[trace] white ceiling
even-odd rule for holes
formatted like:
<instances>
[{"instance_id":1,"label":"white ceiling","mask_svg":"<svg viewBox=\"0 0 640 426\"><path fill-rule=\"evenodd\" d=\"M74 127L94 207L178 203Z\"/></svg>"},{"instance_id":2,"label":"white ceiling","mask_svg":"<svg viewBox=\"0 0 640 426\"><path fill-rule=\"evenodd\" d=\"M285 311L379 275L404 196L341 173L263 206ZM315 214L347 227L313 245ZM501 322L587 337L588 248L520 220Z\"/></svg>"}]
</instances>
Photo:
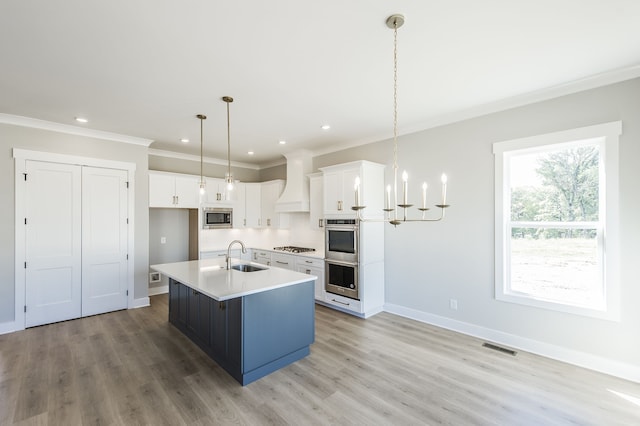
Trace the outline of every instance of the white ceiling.
<instances>
[{"instance_id":1,"label":"white ceiling","mask_svg":"<svg viewBox=\"0 0 640 426\"><path fill-rule=\"evenodd\" d=\"M226 158L226 105L221 99L225 94L236 98L231 107L232 161L263 164L280 161L282 153L303 147L318 152L389 138L392 133L393 33L384 23L391 13L404 13L407 22L399 31L399 127L402 134L534 99L577 81L587 85L640 75L640 0L540 0L534 1L488 0L417 1L413 0L246 0L242 1L172 0L3 0L0 5L0 112L72 125L76 116L88 117L87 128L155 140L151 148L199 154L199 112L209 116L204 125L205 156ZM328 132L319 128L325 122L333 126ZM183 136L192 139L187 145L178 141Z\"/></svg>"}]
</instances>

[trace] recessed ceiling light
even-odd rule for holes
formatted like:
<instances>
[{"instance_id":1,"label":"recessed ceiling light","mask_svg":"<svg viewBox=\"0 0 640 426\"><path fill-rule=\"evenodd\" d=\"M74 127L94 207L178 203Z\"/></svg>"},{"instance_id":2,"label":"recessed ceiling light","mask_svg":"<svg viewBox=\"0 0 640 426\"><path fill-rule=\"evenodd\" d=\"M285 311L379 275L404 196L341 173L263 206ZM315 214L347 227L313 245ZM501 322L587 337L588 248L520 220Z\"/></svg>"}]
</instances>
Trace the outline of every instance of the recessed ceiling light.
<instances>
[{"instance_id":1,"label":"recessed ceiling light","mask_svg":"<svg viewBox=\"0 0 640 426\"><path fill-rule=\"evenodd\" d=\"M247 154L250 155L254 155L254 151L248 151Z\"/></svg>"},{"instance_id":2,"label":"recessed ceiling light","mask_svg":"<svg viewBox=\"0 0 640 426\"><path fill-rule=\"evenodd\" d=\"M88 119L81 117L75 117L75 120L78 122L83 123L87 123L88 121Z\"/></svg>"},{"instance_id":3,"label":"recessed ceiling light","mask_svg":"<svg viewBox=\"0 0 640 426\"><path fill-rule=\"evenodd\" d=\"M180 138L180 142L184 143L188 143L189 141L190 140L186 138L182 138L181 140Z\"/></svg>"},{"instance_id":4,"label":"recessed ceiling light","mask_svg":"<svg viewBox=\"0 0 640 426\"><path fill-rule=\"evenodd\" d=\"M332 127L330 125L326 124L324 125L322 125L321 128L323 130L328 130Z\"/></svg>"},{"instance_id":5,"label":"recessed ceiling light","mask_svg":"<svg viewBox=\"0 0 640 426\"><path fill-rule=\"evenodd\" d=\"M286 141L285 140L281 140L280 139L279 144L282 145L286 144Z\"/></svg>"}]
</instances>

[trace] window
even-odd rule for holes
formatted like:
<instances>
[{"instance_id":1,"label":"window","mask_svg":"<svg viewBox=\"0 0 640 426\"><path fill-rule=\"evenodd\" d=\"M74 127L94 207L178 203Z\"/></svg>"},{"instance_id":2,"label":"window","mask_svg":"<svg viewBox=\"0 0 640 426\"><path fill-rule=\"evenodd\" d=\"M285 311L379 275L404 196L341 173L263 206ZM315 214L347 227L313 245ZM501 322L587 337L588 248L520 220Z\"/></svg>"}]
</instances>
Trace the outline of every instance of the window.
<instances>
[{"instance_id":1,"label":"window","mask_svg":"<svg viewBox=\"0 0 640 426\"><path fill-rule=\"evenodd\" d=\"M619 321L618 234L617 208L618 202L618 139L621 132L621 122L610 123L494 144L495 163L496 235L496 275L495 292L497 300Z\"/></svg>"}]
</instances>

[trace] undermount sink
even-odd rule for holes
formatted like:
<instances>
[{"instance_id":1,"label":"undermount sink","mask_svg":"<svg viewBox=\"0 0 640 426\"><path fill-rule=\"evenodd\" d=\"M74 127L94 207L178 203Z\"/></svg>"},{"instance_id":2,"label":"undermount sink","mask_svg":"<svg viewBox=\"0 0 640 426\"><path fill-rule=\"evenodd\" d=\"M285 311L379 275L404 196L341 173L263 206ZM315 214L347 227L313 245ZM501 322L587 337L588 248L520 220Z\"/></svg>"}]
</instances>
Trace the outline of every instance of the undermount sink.
<instances>
[{"instance_id":1,"label":"undermount sink","mask_svg":"<svg viewBox=\"0 0 640 426\"><path fill-rule=\"evenodd\" d=\"M237 270L243 272L253 272L268 269L266 268L260 267L248 264L237 264L231 266L231 269Z\"/></svg>"}]
</instances>

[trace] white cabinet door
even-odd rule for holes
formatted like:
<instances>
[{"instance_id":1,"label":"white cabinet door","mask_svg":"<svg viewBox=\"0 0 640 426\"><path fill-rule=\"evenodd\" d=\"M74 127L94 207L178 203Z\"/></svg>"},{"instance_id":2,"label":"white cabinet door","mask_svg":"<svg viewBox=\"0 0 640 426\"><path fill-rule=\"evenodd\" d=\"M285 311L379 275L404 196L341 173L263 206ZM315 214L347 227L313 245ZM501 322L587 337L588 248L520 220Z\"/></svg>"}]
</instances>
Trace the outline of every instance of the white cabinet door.
<instances>
[{"instance_id":1,"label":"white cabinet door","mask_svg":"<svg viewBox=\"0 0 640 426\"><path fill-rule=\"evenodd\" d=\"M198 208L200 204L199 183L199 176L187 175L180 175L158 172L149 172L149 207L190 208Z\"/></svg>"},{"instance_id":2,"label":"white cabinet door","mask_svg":"<svg viewBox=\"0 0 640 426\"><path fill-rule=\"evenodd\" d=\"M257 263L263 264L268 266L271 265L271 252L267 251L259 250L254 249L252 252L252 260Z\"/></svg>"},{"instance_id":3,"label":"white cabinet door","mask_svg":"<svg viewBox=\"0 0 640 426\"><path fill-rule=\"evenodd\" d=\"M25 326L28 327L81 317L81 251L82 247L81 234L81 166L31 161L26 161L27 180L26 185L26 261Z\"/></svg>"},{"instance_id":4,"label":"white cabinet door","mask_svg":"<svg viewBox=\"0 0 640 426\"><path fill-rule=\"evenodd\" d=\"M288 214L284 213L277 213L275 210L275 205L277 200L280 196L284 188L284 181L280 180L262 183L261 187L261 222L263 227L274 228L288 228Z\"/></svg>"},{"instance_id":5,"label":"white cabinet door","mask_svg":"<svg viewBox=\"0 0 640 426\"><path fill-rule=\"evenodd\" d=\"M83 167L82 172L82 316L88 316L127 308L127 226L128 199L127 192L127 171L121 170Z\"/></svg>"},{"instance_id":6,"label":"white cabinet door","mask_svg":"<svg viewBox=\"0 0 640 426\"><path fill-rule=\"evenodd\" d=\"M199 182L199 177L197 176L183 175L185 176L175 176L175 188L176 202L175 207L184 208L198 208L200 203Z\"/></svg>"},{"instance_id":7,"label":"white cabinet door","mask_svg":"<svg viewBox=\"0 0 640 426\"><path fill-rule=\"evenodd\" d=\"M247 183L245 186L245 217L246 221L243 221L246 227L255 228L262 226L261 219L261 185L258 183Z\"/></svg>"},{"instance_id":8,"label":"white cabinet door","mask_svg":"<svg viewBox=\"0 0 640 426\"><path fill-rule=\"evenodd\" d=\"M324 278L324 259L313 259L302 257L297 257L296 262L296 270L299 272L317 276L315 283L315 300L325 301Z\"/></svg>"},{"instance_id":9,"label":"white cabinet door","mask_svg":"<svg viewBox=\"0 0 640 426\"><path fill-rule=\"evenodd\" d=\"M149 173L149 207L175 207L175 178L171 175Z\"/></svg>"},{"instance_id":10,"label":"white cabinet door","mask_svg":"<svg viewBox=\"0 0 640 426\"><path fill-rule=\"evenodd\" d=\"M322 174L317 174L310 177L310 209L309 220L311 229L320 230L323 228L324 209L323 196L323 179Z\"/></svg>"},{"instance_id":11,"label":"white cabinet door","mask_svg":"<svg viewBox=\"0 0 640 426\"><path fill-rule=\"evenodd\" d=\"M342 203L342 172L326 172L323 177L324 205L324 213L329 215L334 214L339 214L343 211L341 203Z\"/></svg>"},{"instance_id":12,"label":"white cabinet door","mask_svg":"<svg viewBox=\"0 0 640 426\"><path fill-rule=\"evenodd\" d=\"M367 207L367 217L382 216L384 183L384 165L363 161L354 162L320 168L323 173L324 197L324 216L339 217L349 217L354 218L358 215L351 209L355 204L355 178L360 177L360 204Z\"/></svg>"},{"instance_id":13,"label":"white cabinet door","mask_svg":"<svg viewBox=\"0 0 640 426\"><path fill-rule=\"evenodd\" d=\"M229 190L224 179L216 178L209 178L205 178L206 184L206 194L205 201L209 204L231 205L236 203L239 199L237 189L240 184L238 183L234 184L233 189Z\"/></svg>"},{"instance_id":14,"label":"white cabinet door","mask_svg":"<svg viewBox=\"0 0 640 426\"><path fill-rule=\"evenodd\" d=\"M233 205L233 228L239 228L239 229L247 227L246 214L246 184L242 183L235 184L234 190L236 199Z\"/></svg>"},{"instance_id":15,"label":"white cabinet door","mask_svg":"<svg viewBox=\"0 0 640 426\"><path fill-rule=\"evenodd\" d=\"M324 187L324 200L325 204L324 213L328 215L339 216L355 216L354 212L351 208L355 203L355 189L354 191L355 180L359 175L359 168L355 169L331 172L325 172L323 181Z\"/></svg>"}]
</instances>

